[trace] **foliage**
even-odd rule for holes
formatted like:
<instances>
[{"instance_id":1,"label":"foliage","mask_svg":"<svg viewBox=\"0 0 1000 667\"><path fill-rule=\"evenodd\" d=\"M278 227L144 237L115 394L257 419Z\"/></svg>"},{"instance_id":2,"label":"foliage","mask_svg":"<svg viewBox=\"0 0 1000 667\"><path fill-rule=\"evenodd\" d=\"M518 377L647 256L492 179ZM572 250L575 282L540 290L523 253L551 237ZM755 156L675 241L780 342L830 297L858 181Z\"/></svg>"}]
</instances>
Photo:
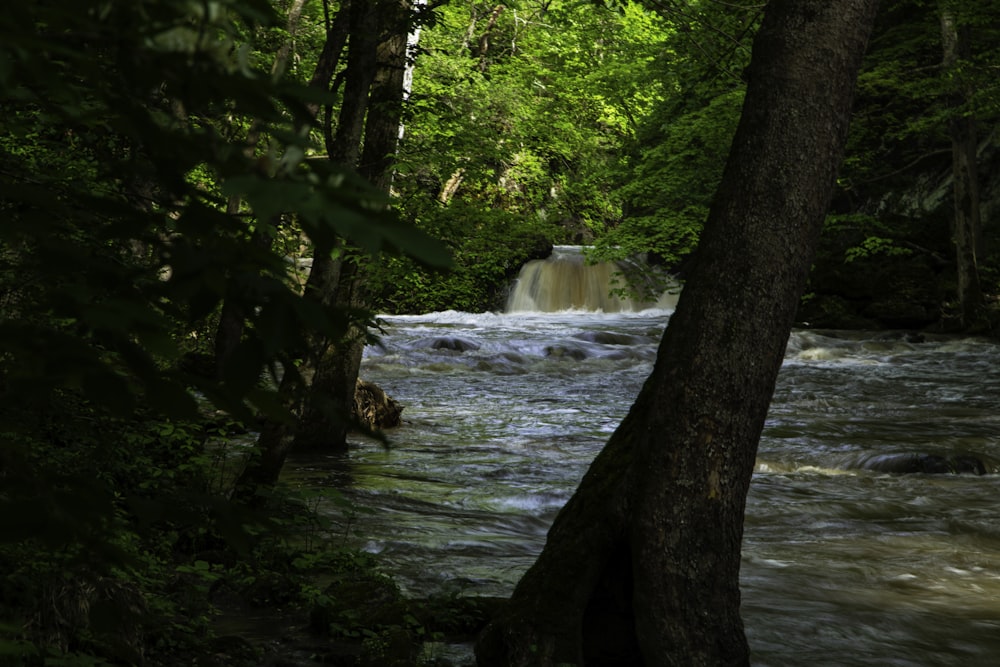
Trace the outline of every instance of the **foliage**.
<instances>
[{"instance_id":1,"label":"foliage","mask_svg":"<svg viewBox=\"0 0 1000 667\"><path fill-rule=\"evenodd\" d=\"M78 397L64 393L50 405L43 421L33 422L4 410L4 422L20 430L19 449L6 445L5 469L6 475L0 563L7 575L2 593L4 621L14 624L20 614L23 626L13 625L7 642L30 640L39 657L71 652L103 656L113 662L137 663L143 653L151 658L167 648L177 649L204 635L209 613L204 602L196 603L182 577L186 557L198 557L225 542L225 536L239 535L242 522L214 491L217 483L206 442L217 435L194 423L156 421L140 416L124 420Z\"/></svg>"},{"instance_id":2,"label":"foliage","mask_svg":"<svg viewBox=\"0 0 1000 667\"><path fill-rule=\"evenodd\" d=\"M522 215L501 210L484 211L460 198L445 208L432 204L417 219L419 225L431 234L446 240L452 254L454 266L449 272L426 270L403 258L394 258L383 264L372 283L373 292L378 295L377 305L382 312L416 313L446 310L481 312L502 308L506 295L503 288L511 283L521 266L529 259L547 255L552 243L559 238L561 231L557 226L536 216Z\"/></svg>"},{"instance_id":3,"label":"foliage","mask_svg":"<svg viewBox=\"0 0 1000 667\"><path fill-rule=\"evenodd\" d=\"M450 308L483 310L498 307L497 295L523 261L552 243L588 243L621 217L621 205L613 186L623 175L623 147L634 141L636 126L660 96L660 86L645 75L656 54L662 26L655 15L630 2L619 12L571 1L509 3L501 6L470 0L440 6L434 24L422 31L395 185L403 215L451 246L457 269L449 276L412 271L408 263L393 262L380 280L386 308L411 312Z\"/></svg>"},{"instance_id":4,"label":"foliage","mask_svg":"<svg viewBox=\"0 0 1000 667\"><path fill-rule=\"evenodd\" d=\"M911 0L898 0L887 5L881 13L858 85L856 110L847 158L840 183L854 203L907 187L918 175L950 168L950 140L946 131L950 114L972 114L987 129L995 124L1000 114L1000 89L991 73L1000 54L992 46L996 41L996 26L985 15L995 16L994 3L954 3L971 35L972 54L953 71L944 73L941 68L942 54L939 4ZM973 93L962 107L956 108L950 96L956 77L964 79L963 85Z\"/></svg>"},{"instance_id":5,"label":"foliage","mask_svg":"<svg viewBox=\"0 0 1000 667\"><path fill-rule=\"evenodd\" d=\"M830 215L825 222L824 231L828 237L835 234L851 236L853 242L844 254L843 261L849 263L863 258L869 259L875 256L898 257L907 256L913 254L913 249L903 246L897 230L875 217L863 214Z\"/></svg>"},{"instance_id":6,"label":"foliage","mask_svg":"<svg viewBox=\"0 0 1000 667\"><path fill-rule=\"evenodd\" d=\"M742 89L736 89L713 99L704 107L683 115L661 120L662 125L654 126L655 119L663 117L656 113L650 120L650 136L638 154L631 181L621 187L620 194L630 205L623 222L598 240L596 258L619 259L651 252L659 263L675 268L695 247L726 157L742 101Z\"/></svg>"},{"instance_id":7,"label":"foliage","mask_svg":"<svg viewBox=\"0 0 1000 667\"><path fill-rule=\"evenodd\" d=\"M819 272L834 272L841 262L880 258L882 265L895 265L903 283L909 284L913 273L923 273L924 279L953 290L955 250L950 228L953 215L951 118L970 114L979 128L980 181L985 216L995 197L991 166L997 153L993 135L1000 116L1000 90L990 72L997 66L996 31L994 3L928 3L917 0L899 0L886 4L881 11L861 75L859 79L848 153L840 175L839 190L832 214L839 222L827 225L825 251L818 259ZM943 68L941 13L946 9L954 13L959 29L967 33L970 49L953 68ZM998 239L993 225L983 226L977 261L987 292L996 292L993 269ZM906 293L882 279L883 299L907 299Z\"/></svg>"},{"instance_id":8,"label":"foliage","mask_svg":"<svg viewBox=\"0 0 1000 667\"><path fill-rule=\"evenodd\" d=\"M857 94L860 102L852 128L848 154L842 176L842 183L863 196L867 193L866 180L876 177L880 189L894 184L893 178L904 182L911 175L905 171L898 171L898 167L922 159L947 164L947 153L942 151L947 145L938 68L941 60L940 27L937 8L923 3L904 2L891 3L880 17L864 69L859 77Z\"/></svg>"},{"instance_id":9,"label":"foliage","mask_svg":"<svg viewBox=\"0 0 1000 667\"><path fill-rule=\"evenodd\" d=\"M426 238L390 217L373 213L382 197L364 183L321 160L306 160L309 145L291 131L303 118L303 103L316 96L307 89L268 84L268 78L254 74L242 48L231 58L222 39L202 48L197 23L189 28L188 2L162 4L155 23L137 7L81 14L78 10L38 9L42 16L15 16L5 22L5 106L22 122L12 127L5 142L19 147L41 133L57 161L71 147L84 157L63 170L10 151L5 154L4 207L11 219L4 232L9 275L38 275L28 283L47 287L7 292L7 303L16 304L18 319L7 318L0 332L8 356L7 390L25 400L32 395L35 360L45 355L59 382L103 393L127 415L136 389L157 409L192 416L194 405L183 386L196 380L160 370L157 363L177 358L177 344L169 335L172 318L192 326L213 312L223 297L244 298L256 335L240 349L243 372L227 377L223 387L200 386L214 400L246 417L243 393L261 407L269 397L252 387L261 367L283 349L295 348L305 330L319 328L335 334L343 325L338 313L322 313L301 299L288 285L286 261L253 245L247 220L223 215L224 200L187 176L205 168L222 182L221 194L242 196L261 223L293 209L303 229L315 241L343 235L370 252L405 247L422 258L440 262L443 257ZM274 142L261 156L247 155L241 142L227 137L219 123L227 116L243 113L270 123L269 135L286 141L284 147ZM270 15L267 4L238 5L247 22ZM29 54L48 50L64 54L47 69ZM21 26L43 20L50 30L34 37ZM79 175L85 168L103 184L95 192ZM83 48L87 42L107 34L106 48ZM101 355L79 344L86 340L101 340ZM130 388L122 379L125 367L138 384ZM201 25L215 34L229 23Z\"/></svg>"},{"instance_id":10,"label":"foliage","mask_svg":"<svg viewBox=\"0 0 1000 667\"><path fill-rule=\"evenodd\" d=\"M959 13L962 24L970 30L973 53L953 72L942 73L940 5L913 0L897 0L886 6L880 16L858 87L858 114L854 122L846 171L864 194L868 179L877 179L880 188L885 186L881 179L890 179L889 186L912 177L914 167L928 168L927 160L947 163L947 121L950 113L971 114L990 125L995 121L1000 110L1000 91L991 72L999 55L992 46L996 39L996 24L986 16L995 16L995 3L952 3ZM973 93L962 108L954 108L949 96L954 84L953 77L960 77Z\"/></svg>"},{"instance_id":11,"label":"foliage","mask_svg":"<svg viewBox=\"0 0 1000 667\"><path fill-rule=\"evenodd\" d=\"M277 225L296 225L310 243L345 237L370 254L407 252L420 261L440 265L448 261L440 245L384 209L384 196L355 175L318 159L305 131L308 102L333 103L331 96L270 75L269 58L254 51L252 39L267 35L280 18L267 1L191 3L184 0L124 3L58 0L12 6L0 16L0 216L0 442L0 562L9 576L2 591L5 649L30 652L29 664L91 657L117 663L154 662L204 639L209 609L205 592L218 572L205 553L248 549L248 532L259 522L225 500L226 473L208 446L210 405L248 423L257 410L281 415L271 387L260 379L299 351L310 331L336 336L353 316L303 299L292 282L284 256L254 241ZM248 318L246 335L219 380L192 371L181 356L210 325L223 299L239 303ZM236 216L225 212L229 197L247 202ZM246 139L252 123L260 129L259 145Z\"/></svg>"},{"instance_id":12,"label":"foliage","mask_svg":"<svg viewBox=\"0 0 1000 667\"><path fill-rule=\"evenodd\" d=\"M744 85L741 74L749 59L749 41L759 16L752 8L742 12L710 6L686 9L658 7L667 26L662 53L646 75L662 82L663 94L654 109L644 117L630 155L628 178L621 183L617 194L625 203L622 222L597 239L594 259L615 260L648 255L655 262L676 271L694 249L724 165L742 105Z\"/></svg>"}]
</instances>

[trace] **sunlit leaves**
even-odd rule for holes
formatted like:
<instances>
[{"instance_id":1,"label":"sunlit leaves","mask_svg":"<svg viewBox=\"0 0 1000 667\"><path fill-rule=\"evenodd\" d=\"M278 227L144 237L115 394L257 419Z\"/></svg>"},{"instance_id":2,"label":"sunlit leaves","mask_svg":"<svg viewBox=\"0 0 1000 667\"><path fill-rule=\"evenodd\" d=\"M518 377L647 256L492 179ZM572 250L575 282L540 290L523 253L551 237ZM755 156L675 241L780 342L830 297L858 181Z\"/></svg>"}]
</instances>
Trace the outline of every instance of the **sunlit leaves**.
<instances>
[{"instance_id":1,"label":"sunlit leaves","mask_svg":"<svg viewBox=\"0 0 1000 667\"><path fill-rule=\"evenodd\" d=\"M396 181L402 212L428 229L440 230L454 252L460 276L447 277L457 302L473 307L489 307L480 279L504 280L498 257L484 257L477 245L508 247L511 258L522 258L544 246L545 241L569 242L598 235L618 222L623 211L613 186L625 177L623 156L634 140L636 128L662 94L662 87L649 70L662 50L664 23L654 14L628 2L620 12L571 1L515 3L495 13L496 5L468 0L438 7L436 24L422 31ZM441 279L418 281L431 303L445 303ZM395 298L412 304L413 288ZM411 278L395 278L402 285Z\"/></svg>"}]
</instances>

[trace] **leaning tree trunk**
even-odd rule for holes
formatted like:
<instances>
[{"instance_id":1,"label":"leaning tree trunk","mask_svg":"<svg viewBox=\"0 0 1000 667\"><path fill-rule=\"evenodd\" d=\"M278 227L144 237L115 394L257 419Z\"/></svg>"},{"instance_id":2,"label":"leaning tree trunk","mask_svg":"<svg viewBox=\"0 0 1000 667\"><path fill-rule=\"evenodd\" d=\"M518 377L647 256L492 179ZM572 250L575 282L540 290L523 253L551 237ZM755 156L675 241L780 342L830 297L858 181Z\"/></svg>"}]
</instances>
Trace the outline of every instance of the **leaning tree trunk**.
<instances>
[{"instance_id":1,"label":"leaning tree trunk","mask_svg":"<svg viewBox=\"0 0 1000 667\"><path fill-rule=\"evenodd\" d=\"M630 412L590 468L575 495L557 517L541 555L517 586L509 603L479 637L476 649L479 665L749 665L749 652L740 616L739 569L744 507L759 440L799 299L805 283L845 145L855 82L878 0L772 0L755 41L744 108L725 171L703 233L694 268L662 340L655 367Z\"/></svg>"},{"instance_id":2,"label":"leaning tree trunk","mask_svg":"<svg viewBox=\"0 0 1000 667\"><path fill-rule=\"evenodd\" d=\"M965 110L968 96L967 86L960 83L961 77L959 62L971 58L971 48L968 26L958 26L955 15L943 5L940 16L943 48L943 66L946 74L955 76L959 81L954 85L951 97L952 117L948 123L952 144L954 215L952 230L956 253L958 293L962 327L972 326L981 313L983 300L977 265L977 248L981 224L977 161L976 118Z\"/></svg>"}]
</instances>

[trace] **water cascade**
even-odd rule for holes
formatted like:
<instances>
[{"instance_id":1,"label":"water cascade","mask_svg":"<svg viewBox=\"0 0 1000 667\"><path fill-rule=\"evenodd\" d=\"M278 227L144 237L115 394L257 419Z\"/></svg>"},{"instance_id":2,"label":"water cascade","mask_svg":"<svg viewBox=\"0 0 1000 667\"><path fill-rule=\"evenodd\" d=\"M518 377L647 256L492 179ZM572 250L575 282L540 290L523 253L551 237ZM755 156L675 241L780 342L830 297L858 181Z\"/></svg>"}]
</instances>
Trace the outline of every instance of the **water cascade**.
<instances>
[{"instance_id":1,"label":"water cascade","mask_svg":"<svg viewBox=\"0 0 1000 667\"><path fill-rule=\"evenodd\" d=\"M672 308L676 303L675 295L666 294L657 301L642 302L614 293L614 289L624 287L623 268L612 262L587 263L581 246L554 246L552 253L547 259L530 261L523 266L510 294L507 305L507 312L556 312L570 310L613 312L637 311L649 308Z\"/></svg>"}]
</instances>

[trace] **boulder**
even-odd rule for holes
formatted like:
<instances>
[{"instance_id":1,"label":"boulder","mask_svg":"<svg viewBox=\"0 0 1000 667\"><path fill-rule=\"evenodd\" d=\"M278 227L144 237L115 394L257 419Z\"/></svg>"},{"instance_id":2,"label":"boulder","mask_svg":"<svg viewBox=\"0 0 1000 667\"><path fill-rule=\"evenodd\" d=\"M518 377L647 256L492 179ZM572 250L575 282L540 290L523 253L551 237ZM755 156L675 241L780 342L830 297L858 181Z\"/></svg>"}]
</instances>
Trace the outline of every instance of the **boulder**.
<instances>
[{"instance_id":1,"label":"boulder","mask_svg":"<svg viewBox=\"0 0 1000 667\"><path fill-rule=\"evenodd\" d=\"M473 341L458 337L440 337L429 340L429 348L437 350L446 350L458 352L474 351L480 349L481 346Z\"/></svg>"}]
</instances>

